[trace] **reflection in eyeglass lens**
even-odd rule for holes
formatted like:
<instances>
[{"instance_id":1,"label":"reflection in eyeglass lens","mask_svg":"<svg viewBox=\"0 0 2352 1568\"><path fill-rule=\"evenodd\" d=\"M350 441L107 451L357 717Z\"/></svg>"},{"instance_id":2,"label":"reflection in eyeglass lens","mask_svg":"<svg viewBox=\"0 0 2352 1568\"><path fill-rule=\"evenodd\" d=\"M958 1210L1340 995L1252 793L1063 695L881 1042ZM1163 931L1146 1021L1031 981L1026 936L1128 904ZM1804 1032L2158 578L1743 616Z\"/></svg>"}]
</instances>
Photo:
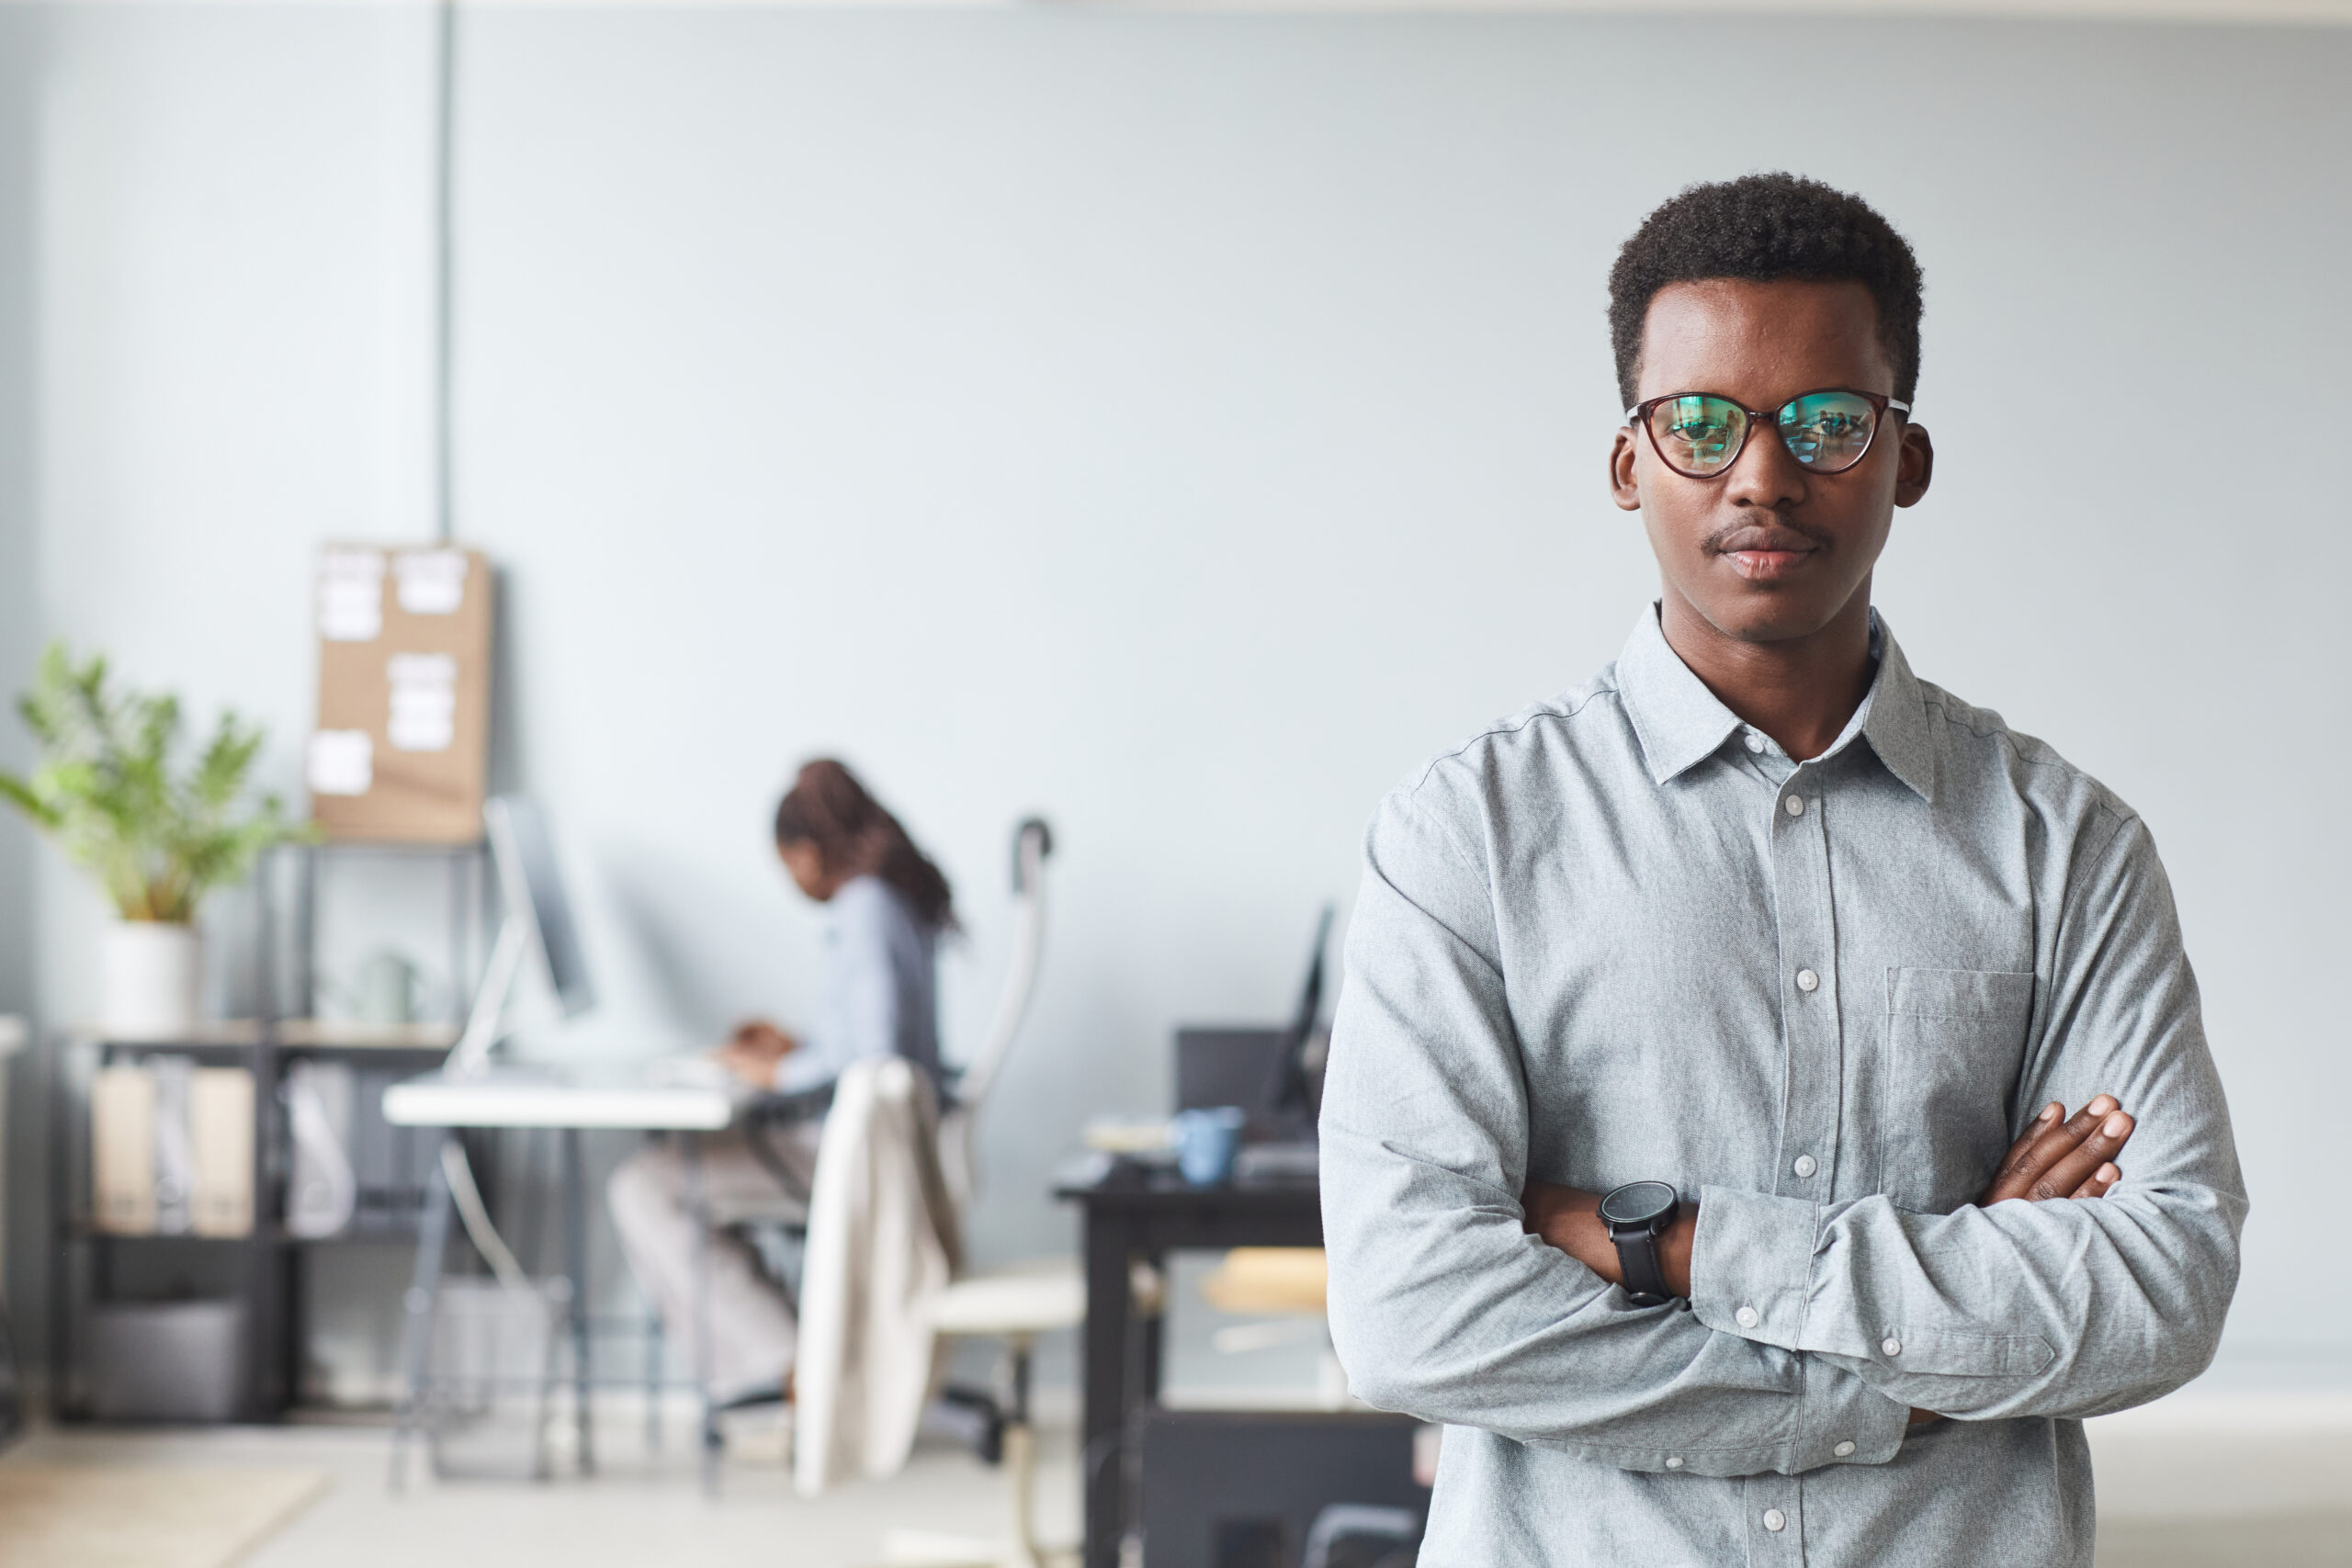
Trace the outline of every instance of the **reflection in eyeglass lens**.
<instances>
[{"instance_id":1,"label":"reflection in eyeglass lens","mask_svg":"<svg viewBox=\"0 0 2352 1568\"><path fill-rule=\"evenodd\" d=\"M1835 472L1858 462L1870 444L1876 412L1869 400L1851 393L1832 391L1806 395L1792 400L1780 411L1778 422L1781 436L1796 461L1816 470Z\"/></svg>"},{"instance_id":2,"label":"reflection in eyeglass lens","mask_svg":"<svg viewBox=\"0 0 2352 1568\"><path fill-rule=\"evenodd\" d=\"M1651 429L1663 455L1670 465L1688 473L1712 473L1727 464L1739 451L1748 418L1740 406L1722 398L1693 395L1669 399L1657 406L1651 416Z\"/></svg>"}]
</instances>

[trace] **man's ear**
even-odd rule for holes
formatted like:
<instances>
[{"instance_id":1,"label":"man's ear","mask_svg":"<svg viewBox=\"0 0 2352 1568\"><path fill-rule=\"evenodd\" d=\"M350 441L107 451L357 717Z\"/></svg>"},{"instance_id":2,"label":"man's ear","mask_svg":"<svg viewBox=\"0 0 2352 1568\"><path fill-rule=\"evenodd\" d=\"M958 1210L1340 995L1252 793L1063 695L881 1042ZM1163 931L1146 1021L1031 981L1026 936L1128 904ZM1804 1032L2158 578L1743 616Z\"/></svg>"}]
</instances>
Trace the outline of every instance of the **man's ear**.
<instances>
[{"instance_id":1,"label":"man's ear","mask_svg":"<svg viewBox=\"0 0 2352 1568\"><path fill-rule=\"evenodd\" d=\"M1641 501L1634 477L1636 452L1634 432L1629 427L1620 429L1613 441L1610 456L1610 481L1613 502L1623 511L1640 511Z\"/></svg>"},{"instance_id":2,"label":"man's ear","mask_svg":"<svg viewBox=\"0 0 2352 1568\"><path fill-rule=\"evenodd\" d=\"M1929 434L1924 427L1906 422L1903 427L1894 503L1897 507L1910 507L1923 498L1930 484L1934 464L1934 453Z\"/></svg>"}]
</instances>

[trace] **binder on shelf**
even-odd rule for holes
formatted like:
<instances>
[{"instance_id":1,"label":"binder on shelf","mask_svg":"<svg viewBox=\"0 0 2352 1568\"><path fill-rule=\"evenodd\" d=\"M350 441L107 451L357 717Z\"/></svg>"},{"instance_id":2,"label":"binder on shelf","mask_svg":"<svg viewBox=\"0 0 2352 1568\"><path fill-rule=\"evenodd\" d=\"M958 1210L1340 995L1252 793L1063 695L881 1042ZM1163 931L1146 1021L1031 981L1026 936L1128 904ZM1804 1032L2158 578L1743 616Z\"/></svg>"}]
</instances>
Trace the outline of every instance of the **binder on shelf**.
<instances>
[{"instance_id":1,"label":"binder on shelf","mask_svg":"<svg viewBox=\"0 0 2352 1568\"><path fill-rule=\"evenodd\" d=\"M243 1067L196 1068L189 1080L187 1104L194 1184L190 1202L192 1227L197 1235L232 1238L250 1235L255 1223L254 1168L255 1164L256 1093L253 1073Z\"/></svg>"},{"instance_id":2,"label":"binder on shelf","mask_svg":"<svg viewBox=\"0 0 2352 1568\"><path fill-rule=\"evenodd\" d=\"M156 1226L155 1078L140 1066L114 1066L99 1068L93 1080L91 1095L92 1135L92 1182L96 1225L104 1232L119 1235L151 1235Z\"/></svg>"},{"instance_id":3,"label":"binder on shelf","mask_svg":"<svg viewBox=\"0 0 2352 1568\"><path fill-rule=\"evenodd\" d=\"M234 1237L250 1235L254 1223L255 1092L252 1072L243 1067L196 1067L189 1057L165 1055L139 1063L103 1066L94 1077L91 1094L92 1190L96 1228L110 1235Z\"/></svg>"},{"instance_id":4,"label":"binder on shelf","mask_svg":"<svg viewBox=\"0 0 2352 1568\"><path fill-rule=\"evenodd\" d=\"M409 1075L404 1070L363 1069L356 1076L351 1146L353 1155L358 1230L369 1233L395 1233L410 1228L424 1202L432 1163L437 1156L437 1137L386 1122L381 1109L384 1091Z\"/></svg>"},{"instance_id":5,"label":"binder on shelf","mask_svg":"<svg viewBox=\"0 0 2352 1568\"><path fill-rule=\"evenodd\" d=\"M291 1144L286 1223L290 1235L315 1239L339 1234L352 1224L357 1197L353 1157L354 1070L346 1064L302 1060L288 1066L286 1088Z\"/></svg>"},{"instance_id":6,"label":"binder on shelf","mask_svg":"<svg viewBox=\"0 0 2352 1568\"><path fill-rule=\"evenodd\" d=\"M192 1229L191 1201L195 1179L195 1160L190 1124L190 1089L194 1062L185 1055L151 1055L143 1065L153 1082L154 1213L153 1230L160 1235L185 1235Z\"/></svg>"}]
</instances>

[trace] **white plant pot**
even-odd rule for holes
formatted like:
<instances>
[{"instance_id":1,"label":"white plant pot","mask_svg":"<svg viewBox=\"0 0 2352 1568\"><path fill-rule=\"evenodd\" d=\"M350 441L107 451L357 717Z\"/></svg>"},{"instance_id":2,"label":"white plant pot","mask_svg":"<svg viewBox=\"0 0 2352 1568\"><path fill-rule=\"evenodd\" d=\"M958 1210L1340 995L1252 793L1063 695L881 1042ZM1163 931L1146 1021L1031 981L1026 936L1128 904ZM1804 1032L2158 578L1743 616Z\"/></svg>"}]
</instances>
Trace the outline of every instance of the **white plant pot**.
<instances>
[{"instance_id":1,"label":"white plant pot","mask_svg":"<svg viewBox=\"0 0 2352 1568\"><path fill-rule=\"evenodd\" d=\"M201 935L189 925L142 921L118 921L107 929L102 939L100 1025L108 1035L129 1038L154 1038L187 1033L197 1021L202 952Z\"/></svg>"}]
</instances>

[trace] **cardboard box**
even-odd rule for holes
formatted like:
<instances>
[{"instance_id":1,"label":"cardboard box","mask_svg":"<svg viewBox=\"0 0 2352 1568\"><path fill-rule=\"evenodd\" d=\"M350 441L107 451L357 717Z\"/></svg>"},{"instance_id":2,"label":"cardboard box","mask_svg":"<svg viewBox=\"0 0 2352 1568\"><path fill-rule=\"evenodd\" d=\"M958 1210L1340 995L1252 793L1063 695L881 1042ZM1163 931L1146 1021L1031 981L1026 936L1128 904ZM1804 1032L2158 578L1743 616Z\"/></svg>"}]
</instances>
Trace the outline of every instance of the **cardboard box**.
<instances>
[{"instance_id":1,"label":"cardboard box","mask_svg":"<svg viewBox=\"0 0 2352 1568\"><path fill-rule=\"evenodd\" d=\"M481 837L486 779L494 579L481 553L449 546L330 545L321 550L313 589L319 654L319 714L307 761L313 818L332 839L435 843L472 842Z\"/></svg>"}]
</instances>

